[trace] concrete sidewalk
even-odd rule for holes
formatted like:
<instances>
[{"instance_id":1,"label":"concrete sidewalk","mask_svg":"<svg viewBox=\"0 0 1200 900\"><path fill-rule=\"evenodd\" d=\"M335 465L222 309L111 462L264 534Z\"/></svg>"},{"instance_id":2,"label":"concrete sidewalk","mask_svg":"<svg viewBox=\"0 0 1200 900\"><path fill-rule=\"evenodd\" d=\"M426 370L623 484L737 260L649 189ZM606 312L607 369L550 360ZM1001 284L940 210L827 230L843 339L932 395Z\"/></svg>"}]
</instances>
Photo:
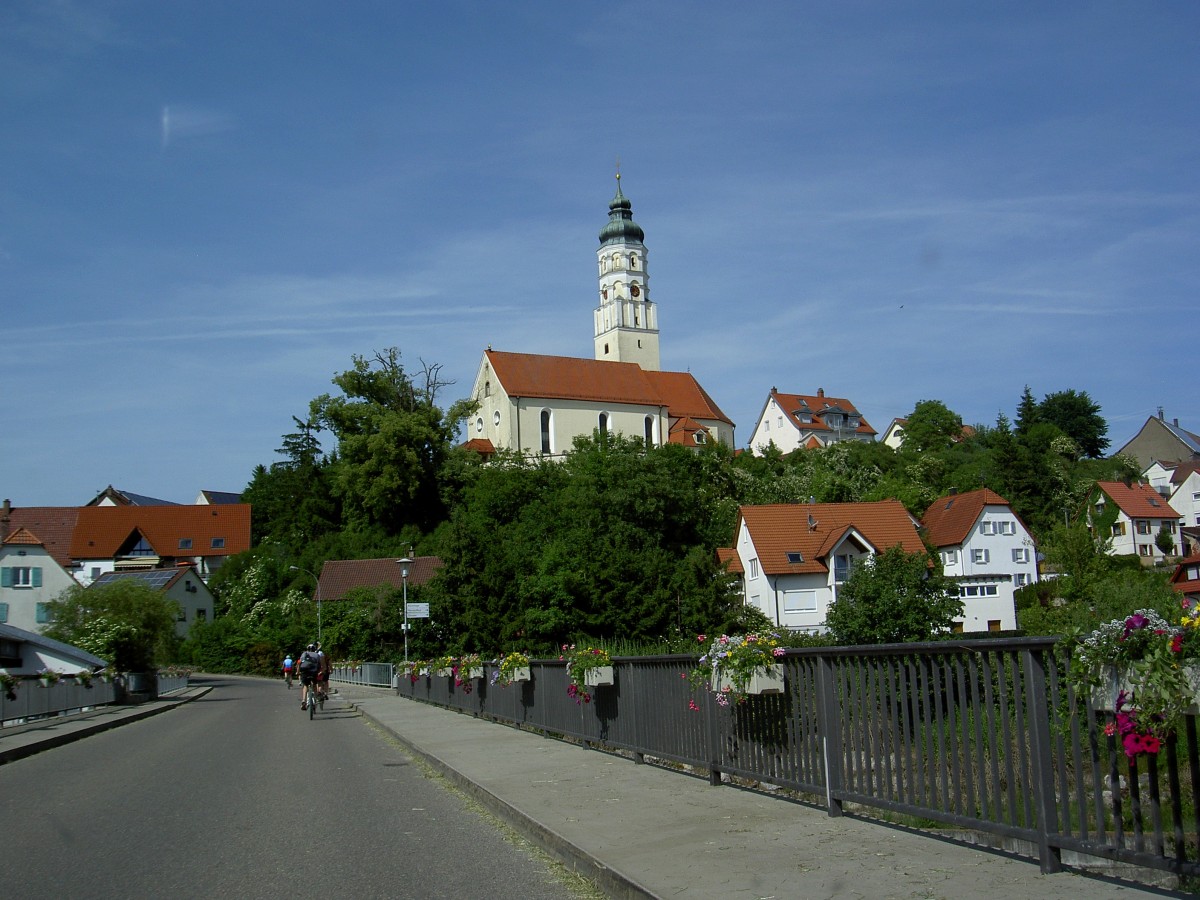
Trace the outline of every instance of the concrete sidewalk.
<instances>
[{"instance_id":1,"label":"concrete sidewalk","mask_svg":"<svg viewBox=\"0 0 1200 900\"><path fill-rule=\"evenodd\" d=\"M0 765L113 728L165 712L206 694L211 690L211 686L192 686L152 701L135 705L106 705L87 712L38 720L24 725L0 728Z\"/></svg>"},{"instance_id":2,"label":"concrete sidewalk","mask_svg":"<svg viewBox=\"0 0 1200 900\"><path fill-rule=\"evenodd\" d=\"M612 897L781 898L1015 898L1124 898L1180 895L1070 872L1042 876L1037 863L853 817L830 818L825 810L730 786L711 787L707 781L399 697L389 690L338 685L339 696L506 821L590 878Z\"/></svg>"}]
</instances>

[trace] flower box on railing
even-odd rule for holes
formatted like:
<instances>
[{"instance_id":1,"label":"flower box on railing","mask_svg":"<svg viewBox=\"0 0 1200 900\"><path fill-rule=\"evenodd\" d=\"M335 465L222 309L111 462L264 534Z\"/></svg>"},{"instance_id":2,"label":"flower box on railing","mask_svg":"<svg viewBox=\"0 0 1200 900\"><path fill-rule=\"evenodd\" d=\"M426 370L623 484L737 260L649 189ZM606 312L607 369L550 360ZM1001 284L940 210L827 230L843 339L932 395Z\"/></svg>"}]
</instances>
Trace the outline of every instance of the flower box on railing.
<instances>
[{"instance_id":1,"label":"flower box on railing","mask_svg":"<svg viewBox=\"0 0 1200 900\"><path fill-rule=\"evenodd\" d=\"M614 684L614 671L613 666L597 666L587 669L584 673L584 677L585 685L589 687L608 686Z\"/></svg>"},{"instance_id":2,"label":"flower box on railing","mask_svg":"<svg viewBox=\"0 0 1200 900\"><path fill-rule=\"evenodd\" d=\"M1099 686L1092 686L1090 693L1090 704L1093 710L1100 712L1111 712L1115 710L1121 693L1125 692L1127 699L1132 699L1134 687L1130 672L1126 669L1119 669L1114 666L1103 666L1100 676L1101 682Z\"/></svg>"},{"instance_id":3,"label":"flower box on railing","mask_svg":"<svg viewBox=\"0 0 1200 900\"><path fill-rule=\"evenodd\" d=\"M527 666L520 666L513 669L511 680L513 682L527 682L531 681L531 667Z\"/></svg>"},{"instance_id":4,"label":"flower box on railing","mask_svg":"<svg viewBox=\"0 0 1200 900\"><path fill-rule=\"evenodd\" d=\"M747 682L745 693L749 695L780 693L784 692L784 667L780 664L774 664L769 666L761 667L752 672ZM715 672L712 679L712 687L714 692L730 691L734 689L732 678L725 672Z\"/></svg>"},{"instance_id":5,"label":"flower box on railing","mask_svg":"<svg viewBox=\"0 0 1200 900\"><path fill-rule=\"evenodd\" d=\"M473 680L483 678L484 670L482 666L471 666L462 670L461 676L463 680Z\"/></svg>"},{"instance_id":6,"label":"flower box on railing","mask_svg":"<svg viewBox=\"0 0 1200 900\"><path fill-rule=\"evenodd\" d=\"M439 667L436 671L436 675L439 677L449 678L454 676L454 671L452 667Z\"/></svg>"}]
</instances>

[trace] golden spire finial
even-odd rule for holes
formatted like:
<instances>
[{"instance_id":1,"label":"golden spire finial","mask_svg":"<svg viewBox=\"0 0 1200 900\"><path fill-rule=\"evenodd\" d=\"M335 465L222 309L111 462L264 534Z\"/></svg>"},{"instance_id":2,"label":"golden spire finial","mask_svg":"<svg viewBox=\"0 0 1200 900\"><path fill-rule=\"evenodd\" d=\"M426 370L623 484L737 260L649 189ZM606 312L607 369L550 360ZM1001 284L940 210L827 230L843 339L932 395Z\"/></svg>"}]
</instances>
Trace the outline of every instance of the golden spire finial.
<instances>
[{"instance_id":1,"label":"golden spire finial","mask_svg":"<svg viewBox=\"0 0 1200 900\"><path fill-rule=\"evenodd\" d=\"M620 159L619 154L616 158L616 178L618 185L621 178L620 167Z\"/></svg>"}]
</instances>

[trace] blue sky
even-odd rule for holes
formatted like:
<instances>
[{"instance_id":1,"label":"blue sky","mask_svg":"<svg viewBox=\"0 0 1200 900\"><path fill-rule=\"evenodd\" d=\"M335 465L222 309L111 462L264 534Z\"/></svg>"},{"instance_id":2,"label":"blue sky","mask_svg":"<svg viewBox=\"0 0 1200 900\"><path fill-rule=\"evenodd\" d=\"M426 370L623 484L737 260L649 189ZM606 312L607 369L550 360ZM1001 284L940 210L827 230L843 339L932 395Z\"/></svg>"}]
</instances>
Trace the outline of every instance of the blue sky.
<instances>
[{"instance_id":1,"label":"blue sky","mask_svg":"<svg viewBox=\"0 0 1200 900\"><path fill-rule=\"evenodd\" d=\"M14 0L0 7L0 291L5 351L0 356L0 492L18 506L83 504L107 485L185 503L203 489L241 491L256 465L277 462L280 438L357 355L397 345L410 369L437 363L448 380L441 405L467 394L484 348L591 357L597 235L606 220L616 159L648 248L651 295L659 306L663 368L694 372L747 439L770 389L848 397L879 432L922 399L940 399L972 424L1013 415L1021 392L1087 391L1101 406L1115 450L1158 410L1200 432L1200 400L1193 384L1200 291L1200 3L672 3L134 2Z\"/></svg>"}]
</instances>

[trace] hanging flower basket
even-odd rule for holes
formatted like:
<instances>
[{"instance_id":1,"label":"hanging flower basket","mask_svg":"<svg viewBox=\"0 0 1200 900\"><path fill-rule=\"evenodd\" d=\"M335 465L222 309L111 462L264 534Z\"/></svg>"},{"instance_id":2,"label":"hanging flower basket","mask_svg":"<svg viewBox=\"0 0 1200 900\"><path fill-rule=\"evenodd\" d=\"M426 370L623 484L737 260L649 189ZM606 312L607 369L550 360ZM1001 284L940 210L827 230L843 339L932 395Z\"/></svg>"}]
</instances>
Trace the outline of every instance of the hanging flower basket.
<instances>
[{"instance_id":1,"label":"hanging flower basket","mask_svg":"<svg viewBox=\"0 0 1200 900\"><path fill-rule=\"evenodd\" d=\"M527 654L515 650L505 655L497 661L496 668L492 674L491 683L504 687L516 682L527 682L531 680L531 669Z\"/></svg>"}]
</instances>

